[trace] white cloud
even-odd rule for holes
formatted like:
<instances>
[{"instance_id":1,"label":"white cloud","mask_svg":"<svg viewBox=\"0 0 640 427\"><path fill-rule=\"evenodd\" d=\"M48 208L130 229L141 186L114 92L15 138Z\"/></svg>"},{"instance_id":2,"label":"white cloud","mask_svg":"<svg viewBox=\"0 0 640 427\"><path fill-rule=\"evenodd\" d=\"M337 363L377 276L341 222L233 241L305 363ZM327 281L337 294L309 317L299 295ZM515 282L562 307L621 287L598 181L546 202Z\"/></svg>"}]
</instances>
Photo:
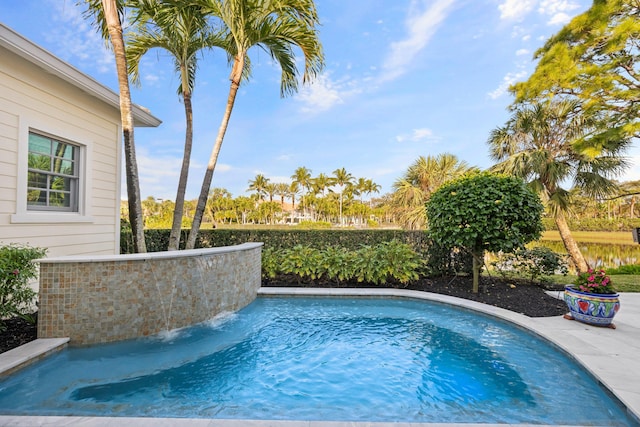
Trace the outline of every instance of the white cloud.
<instances>
[{"instance_id":1,"label":"white cloud","mask_svg":"<svg viewBox=\"0 0 640 427\"><path fill-rule=\"evenodd\" d=\"M522 41L528 41L531 37L531 35L530 34L526 34L528 35L524 35L522 38Z\"/></svg>"},{"instance_id":2,"label":"white cloud","mask_svg":"<svg viewBox=\"0 0 640 427\"><path fill-rule=\"evenodd\" d=\"M518 56L527 55L531 52L527 49L525 49L523 48L516 51L516 55Z\"/></svg>"},{"instance_id":3,"label":"white cloud","mask_svg":"<svg viewBox=\"0 0 640 427\"><path fill-rule=\"evenodd\" d=\"M318 112L327 110L338 104L342 104L344 102L334 84L327 75L323 75L316 80L312 84L301 89L296 96L296 98L305 104L301 109L305 112Z\"/></svg>"},{"instance_id":4,"label":"white cloud","mask_svg":"<svg viewBox=\"0 0 640 427\"><path fill-rule=\"evenodd\" d=\"M355 95L362 92L362 82L351 78L347 76L339 80L332 80L331 73L327 72L311 84L302 88L296 96L297 101L303 102L302 111L306 113L316 113L326 111L337 105L343 104L346 100Z\"/></svg>"},{"instance_id":5,"label":"white cloud","mask_svg":"<svg viewBox=\"0 0 640 427\"><path fill-rule=\"evenodd\" d=\"M507 92L510 86L526 76L527 72L523 70L516 73L512 73L510 72L506 74L500 86L493 91L487 94L492 99L496 99L498 98Z\"/></svg>"},{"instance_id":6,"label":"white cloud","mask_svg":"<svg viewBox=\"0 0 640 427\"><path fill-rule=\"evenodd\" d=\"M409 141L410 142L433 141L440 139L435 136L431 130L427 128L420 128L418 129L414 129L411 133L398 135L396 137L396 141L401 142Z\"/></svg>"},{"instance_id":7,"label":"white cloud","mask_svg":"<svg viewBox=\"0 0 640 427\"><path fill-rule=\"evenodd\" d=\"M82 67L94 67L99 73L114 72L115 67L113 54L106 47L105 43L94 27L82 15L82 9L67 1L50 1L47 6L50 10L52 21L61 23L64 25L52 25L50 31L46 32L47 41L56 45L56 55L64 60L78 64Z\"/></svg>"},{"instance_id":8,"label":"white cloud","mask_svg":"<svg viewBox=\"0 0 640 427\"><path fill-rule=\"evenodd\" d=\"M570 21L571 17L568 13L580 7L576 2L569 0L541 0L538 10L540 14L550 16L550 20L546 23L549 25L563 25Z\"/></svg>"},{"instance_id":9,"label":"white cloud","mask_svg":"<svg viewBox=\"0 0 640 427\"><path fill-rule=\"evenodd\" d=\"M533 9L536 3L536 0L506 0L498 6L500 13L500 19L511 20L520 20L528 13Z\"/></svg>"},{"instance_id":10,"label":"white cloud","mask_svg":"<svg viewBox=\"0 0 640 427\"><path fill-rule=\"evenodd\" d=\"M138 146L136 156L140 179L140 186L143 197L151 196L168 200L175 200L176 193L182 162L182 153L172 154L150 150L144 146ZM199 191L207 159L193 159L190 163L189 180L189 186L197 187L194 191ZM218 162L215 168L214 177L235 170L231 165ZM121 197L126 199L127 195L125 176L123 171L121 187ZM193 197L197 197L197 192Z\"/></svg>"},{"instance_id":11,"label":"white cloud","mask_svg":"<svg viewBox=\"0 0 640 427\"><path fill-rule=\"evenodd\" d=\"M571 20L571 17L567 14L562 12L560 13L554 14L548 22L547 24L550 25L563 25L567 23Z\"/></svg>"},{"instance_id":12,"label":"white cloud","mask_svg":"<svg viewBox=\"0 0 640 427\"><path fill-rule=\"evenodd\" d=\"M142 78L145 82L151 85L154 85L162 79L156 74L146 73L145 73L143 77Z\"/></svg>"},{"instance_id":13,"label":"white cloud","mask_svg":"<svg viewBox=\"0 0 640 427\"><path fill-rule=\"evenodd\" d=\"M405 23L406 29L408 33L406 39L391 43L390 50L383 64L383 71L380 81L386 81L395 79L405 73L408 66L412 63L414 59L426 46L448 15L448 11L453 4L455 0L437 0L432 4L424 0L412 0Z\"/></svg>"}]
</instances>

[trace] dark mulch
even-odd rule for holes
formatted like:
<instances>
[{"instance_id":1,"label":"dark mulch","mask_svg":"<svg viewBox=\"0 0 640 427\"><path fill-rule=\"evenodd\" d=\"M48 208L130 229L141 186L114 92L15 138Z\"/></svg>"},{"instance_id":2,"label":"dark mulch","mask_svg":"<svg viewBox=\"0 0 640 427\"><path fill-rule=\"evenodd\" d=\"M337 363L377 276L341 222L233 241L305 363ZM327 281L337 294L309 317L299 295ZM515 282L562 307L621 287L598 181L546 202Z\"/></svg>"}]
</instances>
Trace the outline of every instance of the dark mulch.
<instances>
[{"instance_id":1,"label":"dark mulch","mask_svg":"<svg viewBox=\"0 0 640 427\"><path fill-rule=\"evenodd\" d=\"M3 321L4 328L0 328L0 353L4 352L36 339L37 335L37 330L36 323L31 323L21 318L16 317Z\"/></svg>"},{"instance_id":2,"label":"dark mulch","mask_svg":"<svg viewBox=\"0 0 640 427\"><path fill-rule=\"evenodd\" d=\"M548 295L544 292L550 287L544 287L536 282L519 279L504 279L500 277L481 277L478 293L473 293L472 278L467 276L423 278L408 286L400 285L394 287L444 294L472 300L506 309L532 317L546 317L563 315L568 311L564 302ZM262 286L270 287L280 286L285 287L295 286L308 287L378 287L380 286L349 282L338 284L334 282L299 282L295 277L287 276L280 276L274 279L263 280ZM560 286L554 289L564 289Z\"/></svg>"},{"instance_id":3,"label":"dark mulch","mask_svg":"<svg viewBox=\"0 0 640 427\"><path fill-rule=\"evenodd\" d=\"M540 284L524 280L509 280L498 277L481 277L480 292L475 295L472 291L472 281L470 277L458 276L456 277L428 278L422 279L406 287L399 286L407 289L439 293L472 300L499 307L532 317L540 317L559 316L565 314L567 310L565 303L545 294L545 289ZM14 318L4 321L5 329L0 331L0 353L4 352L36 339L36 324L32 324L18 318ZM297 286L310 287L314 286L329 287L375 287L377 286L358 283L343 283L339 284L328 282L299 283L294 277L282 276L275 279L263 281L262 286Z\"/></svg>"}]
</instances>

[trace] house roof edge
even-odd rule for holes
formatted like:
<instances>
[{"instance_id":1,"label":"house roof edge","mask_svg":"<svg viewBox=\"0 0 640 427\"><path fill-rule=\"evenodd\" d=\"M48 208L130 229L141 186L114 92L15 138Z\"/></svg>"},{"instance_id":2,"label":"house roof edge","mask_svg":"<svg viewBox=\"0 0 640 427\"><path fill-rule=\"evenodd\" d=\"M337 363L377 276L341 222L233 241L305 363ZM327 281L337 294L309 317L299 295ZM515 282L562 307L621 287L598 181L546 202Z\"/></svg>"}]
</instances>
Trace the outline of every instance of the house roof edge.
<instances>
[{"instance_id":1,"label":"house roof edge","mask_svg":"<svg viewBox=\"0 0 640 427\"><path fill-rule=\"evenodd\" d=\"M0 46L5 48L47 72L59 78L80 89L91 96L119 110L119 94L51 53L45 49L37 45L4 24L0 22ZM156 117L147 109L134 103L132 107L135 126L144 127L157 127L163 122Z\"/></svg>"}]
</instances>

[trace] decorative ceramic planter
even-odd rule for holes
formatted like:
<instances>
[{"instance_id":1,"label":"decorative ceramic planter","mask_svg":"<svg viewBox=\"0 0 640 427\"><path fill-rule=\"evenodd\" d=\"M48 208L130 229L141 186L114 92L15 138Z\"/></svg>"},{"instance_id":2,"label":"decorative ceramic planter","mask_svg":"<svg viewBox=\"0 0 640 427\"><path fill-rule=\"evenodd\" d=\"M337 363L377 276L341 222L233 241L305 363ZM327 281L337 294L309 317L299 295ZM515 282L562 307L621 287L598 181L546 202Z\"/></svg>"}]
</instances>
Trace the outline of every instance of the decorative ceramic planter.
<instances>
[{"instance_id":1,"label":"decorative ceramic planter","mask_svg":"<svg viewBox=\"0 0 640 427\"><path fill-rule=\"evenodd\" d=\"M611 324L615 315L619 310L620 307L619 294L598 294L582 292L575 289L571 286L565 286L565 290L564 299L570 311L571 318L591 325L615 327Z\"/></svg>"}]
</instances>

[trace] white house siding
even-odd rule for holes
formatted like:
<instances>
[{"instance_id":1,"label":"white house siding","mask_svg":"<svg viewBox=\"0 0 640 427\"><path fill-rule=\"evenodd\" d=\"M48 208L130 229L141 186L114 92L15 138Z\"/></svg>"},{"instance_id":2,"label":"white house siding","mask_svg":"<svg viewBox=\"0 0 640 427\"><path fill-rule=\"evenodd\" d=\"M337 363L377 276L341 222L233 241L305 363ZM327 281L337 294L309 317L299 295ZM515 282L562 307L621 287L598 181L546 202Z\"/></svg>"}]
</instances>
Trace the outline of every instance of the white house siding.
<instances>
[{"instance_id":1,"label":"white house siding","mask_svg":"<svg viewBox=\"0 0 640 427\"><path fill-rule=\"evenodd\" d=\"M48 257L95 254L117 254L119 250L119 228L121 137L120 116L118 109L75 85L47 72L0 44L0 244L18 243L47 248ZM40 131L54 137L84 146L84 157L81 167L81 180L80 213L45 213L26 210L26 185L28 134L30 130Z\"/></svg>"}]
</instances>

